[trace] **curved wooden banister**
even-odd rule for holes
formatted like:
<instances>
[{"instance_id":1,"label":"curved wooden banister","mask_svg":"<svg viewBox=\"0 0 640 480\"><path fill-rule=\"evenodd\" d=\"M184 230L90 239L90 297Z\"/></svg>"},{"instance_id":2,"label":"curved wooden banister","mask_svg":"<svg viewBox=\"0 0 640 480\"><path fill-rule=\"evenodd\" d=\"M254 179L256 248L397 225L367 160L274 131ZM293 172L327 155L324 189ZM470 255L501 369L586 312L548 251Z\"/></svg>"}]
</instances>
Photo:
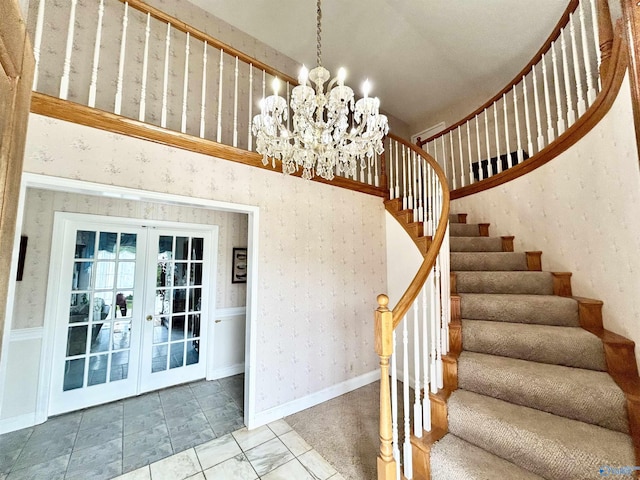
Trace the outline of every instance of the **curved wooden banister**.
<instances>
[{"instance_id":1,"label":"curved wooden banister","mask_svg":"<svg viewBox=\"0 0 640 480\"><path fill-rule=\"evenodd\" d=\"M553 31L551 33L548 38L528 64L516 75L512 81L493 97L461 120L442 131L424 140L418 137L417 142L418 146L420 147L436 138L444 135L464 124L471 119L482 112L494 103L521 81L522 77L529 73L534 65L540 62L544 53L548 51L554 41L557 40L565 26L569 23L570 16L577 8L579 4L579 0L570 0L568 5Z\"/></svg>"},{"instance_id":2,"label":"curved wooden banister","mask_svg":"<svg viewBox=\"0 0 640 480\"><path fill-rule=\"evenodd\" d=\"M585 113L578 120L553 142L538 153L525 161L489 178L455 190L451 191L451 199L453 200L493 188L515 179L542 166L575 144L589 132L604 116L611 108L619 92L627 67L628 59L622 23L617 23L615 30L611 56L611 62L602 83L602 89L594 102Z\"/></svg>"},{"instance_id":3,"label":"curved wooden banister","mask_svg":"<svg viewBox=\"0 0 640 480\"><path fill-rule=\"evenodd\" d=\"M222 50L226 53L248 64L265 71L267 73L293 85L298 85L298 80L284 73L277 70L229 45L222 42L174 17L173 17L158 9L149 5L141 0L118 0L124 3L128 3L129 6L139 11L165 23L169 23L175 28L197 39L202 41L215 48Z\"/></svg>"},{"instance_id":4,"label":"curved wooden banister","mask_svg":"<svg viewBox=\"0 0 640 480\"><path fill-rule=\"evenodd\" d=\"M441 216L430 246L419 269L405 292L392 311L393 315L393 329L395 329L416 299L419 293L435 263L446 233L450 206L450 194L446 177L444 172L436 161L428 154L423 150L393 134L388 134L390 138L406 146L422 157L433 169L436 173L442 189L443 197Z\"/></svg>"}]
</instances>

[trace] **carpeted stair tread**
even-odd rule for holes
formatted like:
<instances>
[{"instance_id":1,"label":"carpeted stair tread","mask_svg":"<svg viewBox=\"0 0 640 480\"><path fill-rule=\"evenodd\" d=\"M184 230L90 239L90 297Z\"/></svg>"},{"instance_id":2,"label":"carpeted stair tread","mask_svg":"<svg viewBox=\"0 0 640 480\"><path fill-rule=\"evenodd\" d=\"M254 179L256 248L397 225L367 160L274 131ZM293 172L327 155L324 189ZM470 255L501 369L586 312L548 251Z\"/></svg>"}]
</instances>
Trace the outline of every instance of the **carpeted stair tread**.
<instances>
[{"instance_id":1,"label":"carpeted stair tread","mask_svg":"<svg viewBox=\"0 0 640 480\"><path fill-rule=\"evenodd\" d=\"M451 223L449 226L450 236L453 237L461 236L464 237L475 237L480 236L479 225L477 224L469 224Z\"/></svg>"},{"instance_id":2,"label":"carpeted stair tread","mask_svg":"<svg viewBox=\"0 0 640 480\"><path fill-rule=\"evenodd\" d=\"M543 480L545 479L514 464L496 456L451 434L447 434L439 441L432 446L430 456L431 480Z\"/></svg>"},{"instance_id":3,"label":"carpeted stair tread","mask_svg":"<svg viewBox=\"0 0 640 480\"><path fill-rule=\"evenodd\" d=\"M450 257L451 261L450 265L451 271L527 271L528 269L526 254L521 252L451 252Z\"/></svg>"},{"instance_id":4,"label":"carpeted stair tread","mask_svg":"<svg viewBox=\"0 0 640 480\"><path fill-rule=\"evenodd\" d=\"M602 478L599 470L603 465L618 466L635 465L635 458L631 437L625 434L574 420L459 389L453 392L448 402L449 429L451 433L504 459L551 480L579 479L584 480Z\"/></svg>"},{"instance_id":5,"label":"carpeted stair tread","mask_svg":"<svg viewBox=\"0 0 640 480\"><path fill-rule=\"evenodd\" d=\"M536 409L610 429L628 433L628 423L625 394L607 373L556 365L552 365L504 357L463 351L458 358L458 382L459 388Z\"/></svg>"},{"instance_id":6,"label":"carpeted stair tread","mask_svg":"<svg viewBox=\"0 0 640 480\"><path fill-rule=\"evenodd\" d=\"M551 295L553 294L553 277L551 273L547 272L538 272L534 271L528 272L468 272L456 272L457 293L489 293Z\"/></svg>"},{"instance_id":7,"label":"carpeted stair tread","mask_svg":"<svg viewBox=\"0 0 640 480\"><path fill-rule=\"evenodd\" d=\"M474 320L462 319L462 344L464 350L539 362L602 371L606 371L606 364L602 342L598 337L579 327L567 327Z\"/></svg>"},{"instance_id":8,"label":"carpeted stair tread","mask_svg":"<svg viewBox=\"0 0 640 480\"><path fill-rule=\"evenodd\" d=\"M572 298L553 295L486 294L460 293L461 303L461 318L508 322L513 323L540 324L562 326L580 326L578 308L578 302Z\"/></svg>"},{"instance_id":9,"label":"carpeted stair tread","mask_svg":"<svg viewBox=\"0 0 640 480\"><path fill-rule=\"evenodd\" d=\"M502 239L498 237L456 237L450 236L450 252L502 252Z\"/></svg>"}]
</instances>

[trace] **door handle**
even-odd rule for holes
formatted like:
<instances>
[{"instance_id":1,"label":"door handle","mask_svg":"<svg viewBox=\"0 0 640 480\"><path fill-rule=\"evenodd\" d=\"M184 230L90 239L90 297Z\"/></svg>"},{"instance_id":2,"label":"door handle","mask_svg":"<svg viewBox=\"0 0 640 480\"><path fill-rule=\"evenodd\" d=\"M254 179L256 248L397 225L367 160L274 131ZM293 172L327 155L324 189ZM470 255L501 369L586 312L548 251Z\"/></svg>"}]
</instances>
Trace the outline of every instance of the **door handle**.
<instances>
[{"instance_id":1,"label":"door handle","mask_svg":"<svg viewBox=\"0 0 640 480\"><path fill-rule=\"evenodd\" d=\"M153 320L153 316L151 315L147 315L146 318L147 321L151 321Z\"/></svg>"},{"instance_id":2,"label":"door handle","mask_svg":"<svg viewBox=\"0 0 640 480\"><path fill-rule=\"evenodd\" d=\"M221 321L222 320L219 319L215 320L215 323L221 323Z\"/></svg>"}]
</instances>

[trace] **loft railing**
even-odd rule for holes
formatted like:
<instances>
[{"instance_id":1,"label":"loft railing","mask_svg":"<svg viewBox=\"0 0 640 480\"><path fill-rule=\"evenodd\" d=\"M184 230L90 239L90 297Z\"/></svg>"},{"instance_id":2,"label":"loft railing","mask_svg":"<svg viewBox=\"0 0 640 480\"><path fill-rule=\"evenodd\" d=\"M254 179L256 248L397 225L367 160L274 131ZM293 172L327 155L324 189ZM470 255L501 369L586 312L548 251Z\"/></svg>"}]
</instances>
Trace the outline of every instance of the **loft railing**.
<instances>
[{"instance_id":1,"label":"loft railing","mask_svg":"<svg viewBox=\"0 0 640 480\"><path fill-rule=\"evenodd\" d=\"M378 308L375 313L375 338L376 352L380 358L381 375L380 394L380 450L378 458L378 479L383 480L413 478L411 435L421 437L432 430L431 412L432 402L429 393L436 394L443 386L443 357L448 353L449 343L450 294L448 217L449 213L449 191L444 173L434 159L425 152L390 134L385 146L390 170L389 209L415 227L416 238L425 236L432 241L427 249L420 245L425 258L408 288L391 312L388 307L389 298L385 295L378 296ZM402 381L402 392L398 395L398 381ZM402 177L402 189L398 188L398 177Z\"/></svg>"},{"instance_id":2,"label":"loft railing","mask_svg":"<svg viewBox=\"0 0 640 480\"><path fill-rule=\"evenodd\" d=\"M251 130L252 117L259 112L258 104L275 76L284 84L283 94L289 102L292 89L298 83L296 79L139 0L94 0L90 2L37 0L37 12L34 29L34 54L36 62L33 91L67 101L65 109L75 109L76 116L86 116L87 111L77 107L77 104L132 120L138 137L141 124L159 127L169 137L193 145L193 139L184 141L185 135L253 152L255 148ZM370 193L377 193L383 171L380 157L363 162L353 176L336 171L337 185L346 186L344 179L375 188L363 189ZM50 110L59 109L62 103L46 97ZM148 138L158 142L158 128L150 128ZM35 95L35 100L39 106L44 103L43 96ZM117 124L113 116L105 115L106 121Z\"/></svg>"},{"instance_id":3,"label":"loft railing","mask_svg":"<svg viewBox=\"0 0 640 480\"><path fill-rule=\"evenodd\" d=\"M457 192L469 190L469 186L500 174L543 152L550 144L559 139L580 119L595 102L608 71L612 48L613 30L607 0L572 0L551 36L532 60L516 78L495 96L471 114L440 133L425 140L419 138L417 143L438 161L446 173L450 188Z\"/></svg>"}]
</instances>

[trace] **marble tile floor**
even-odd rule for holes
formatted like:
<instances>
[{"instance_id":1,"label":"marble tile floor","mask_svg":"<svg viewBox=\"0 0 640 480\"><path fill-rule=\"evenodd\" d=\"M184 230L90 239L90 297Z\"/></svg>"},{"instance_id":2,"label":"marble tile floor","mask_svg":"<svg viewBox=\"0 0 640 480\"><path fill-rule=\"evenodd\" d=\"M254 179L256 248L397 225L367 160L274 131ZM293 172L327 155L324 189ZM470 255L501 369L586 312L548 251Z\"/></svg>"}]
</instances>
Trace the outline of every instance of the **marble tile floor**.
<instances>
[{"instance_id":1,"label":"marble tile floor","mask_svg":"<svg viewBox=\"0 0 640 480\"><path fill-rule=\"evenodd\" d=\"M55 417L40 425L0 436L0 480L38 480L43 479L96 480L109 479L144 467L181 452L193 452L193 448L221 438L230 439L230 433L243 428L243 374L218 380L194 382ZM154 478L172 478L155 475Z\"/></svg>"}]
</instances>

